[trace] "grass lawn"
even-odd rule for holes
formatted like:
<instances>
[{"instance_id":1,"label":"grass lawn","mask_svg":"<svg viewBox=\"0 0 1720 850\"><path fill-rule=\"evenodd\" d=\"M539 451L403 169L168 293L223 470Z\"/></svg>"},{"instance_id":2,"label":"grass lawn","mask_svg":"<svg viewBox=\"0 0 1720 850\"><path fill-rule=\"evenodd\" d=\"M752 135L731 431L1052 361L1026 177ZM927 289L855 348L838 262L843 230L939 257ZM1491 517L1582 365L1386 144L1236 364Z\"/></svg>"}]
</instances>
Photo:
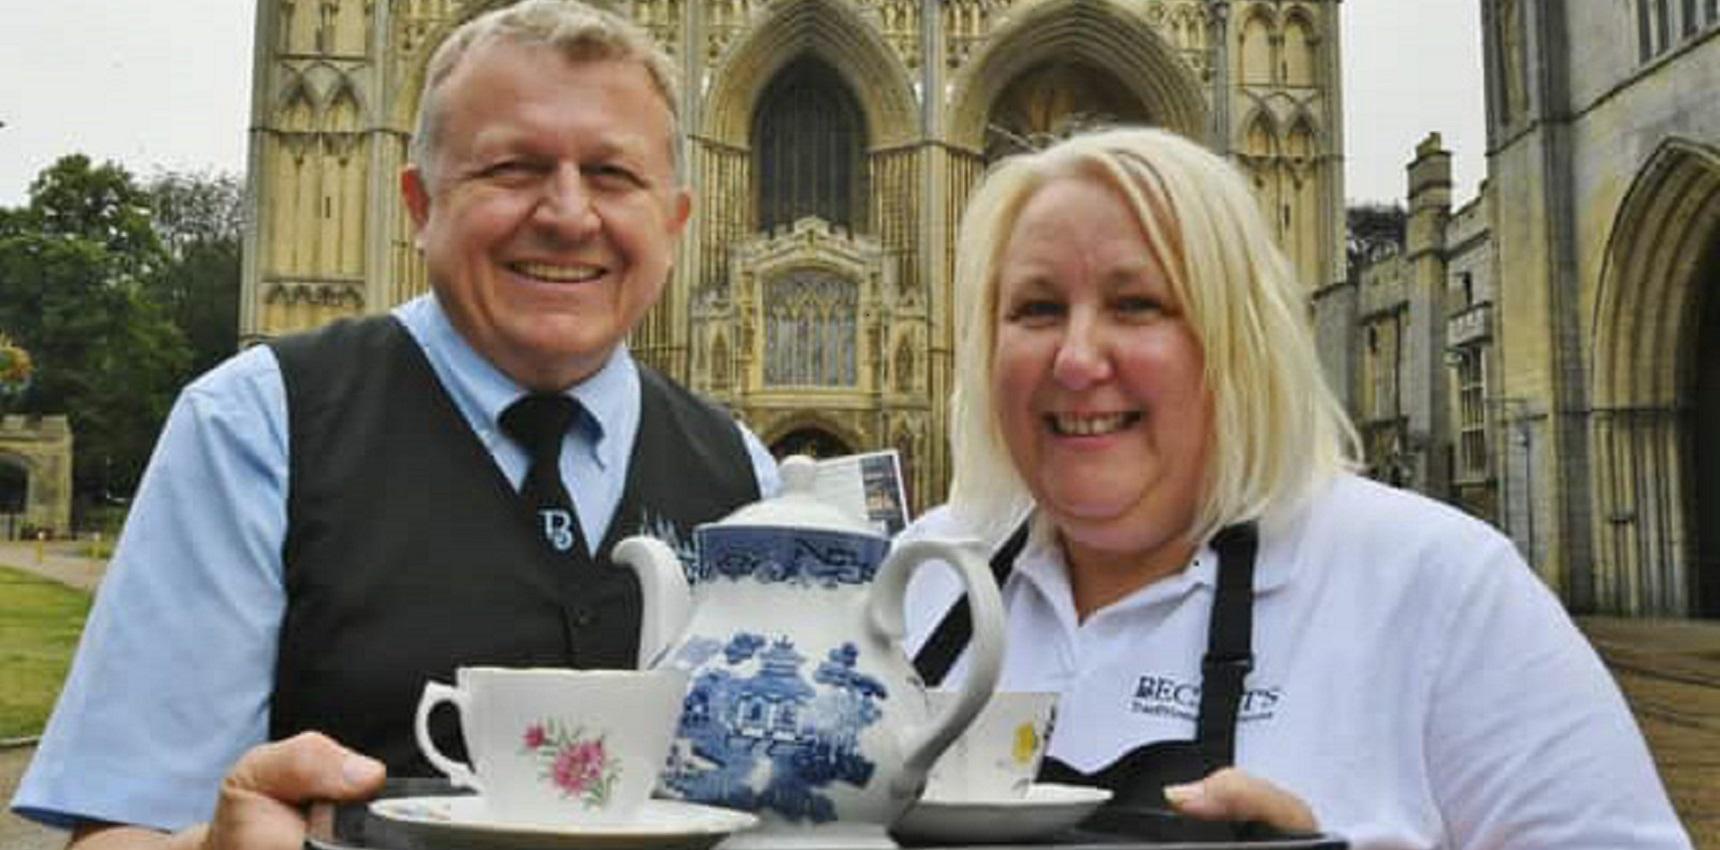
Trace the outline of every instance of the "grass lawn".
<instances>
[{"instance_id":1,"label":"grass lawn","mask_svg":"<svg viewBox=\"0 0 1720 850\"><path fill-rule=\"evenodd\" d=\"M40 734L60 690L92 600L91 594L11 568L0 566L0 739Z\"/></svg>"}]
</instances>

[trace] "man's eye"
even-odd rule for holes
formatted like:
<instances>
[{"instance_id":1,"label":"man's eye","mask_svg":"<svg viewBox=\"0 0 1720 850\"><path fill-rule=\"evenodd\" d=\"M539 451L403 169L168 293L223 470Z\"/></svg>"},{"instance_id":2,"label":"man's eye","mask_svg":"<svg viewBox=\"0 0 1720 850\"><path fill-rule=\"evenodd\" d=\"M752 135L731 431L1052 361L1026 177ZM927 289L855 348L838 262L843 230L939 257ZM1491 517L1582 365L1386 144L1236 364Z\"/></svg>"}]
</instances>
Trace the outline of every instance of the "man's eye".
<instances>
[{"instance_id":1,"label":"man's eye","mask_svg":"<svg viewBox=\"0 0 1720 850\"><path fill-rule=\"evenodd\" d=\"M518 179L537 175L543 170L541 166L529 160L510 159L489 164L480 170L480 175L487 178L500 179Z\"/></svg>"},{"instance_id":2,"label":"man's eye","mask_svg":"<svg viewBox=\"0 0 1720 850\"><path fill-rule=\"evenodd\" d=\"M624 166L607 163L601 163L583 167L584 173L589 177L598 180L631 186L641 186L643 182L634 171Z\"/></svg>"}]
</instances>

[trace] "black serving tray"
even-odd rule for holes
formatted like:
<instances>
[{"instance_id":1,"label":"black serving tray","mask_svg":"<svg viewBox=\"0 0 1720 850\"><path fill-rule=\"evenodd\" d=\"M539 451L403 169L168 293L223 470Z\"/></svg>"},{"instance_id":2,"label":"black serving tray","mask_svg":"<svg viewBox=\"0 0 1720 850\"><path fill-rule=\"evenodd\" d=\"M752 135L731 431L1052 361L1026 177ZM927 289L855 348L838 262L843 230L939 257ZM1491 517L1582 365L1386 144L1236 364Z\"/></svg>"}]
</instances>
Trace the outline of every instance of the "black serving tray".
<instances>
[{"instance_id":1,"label":"black serving tray","mask_svg":"<svg viewBox=\"0 0 1720 850\"><path fill-rule=\"evenodd\" d=\"M1090 819L1084 826L1035 844L985 845L926 845L903 842L902 847L924 850L1019 850L1030 847L1064 850L1347 850L1348 842L1334 835L1280 835L1242 840L1220 837L1191 840L1169 837L1182 833L1178 819L1168 813L1146 810L1122 811L1105 809L1105 817ZM311 806L305 850L431 850L387 820L370 815L367 803L335 804L322 803ZM427 796L457 793L444 779L389 779L380 797Z\"/></svg>"}]
</instances>

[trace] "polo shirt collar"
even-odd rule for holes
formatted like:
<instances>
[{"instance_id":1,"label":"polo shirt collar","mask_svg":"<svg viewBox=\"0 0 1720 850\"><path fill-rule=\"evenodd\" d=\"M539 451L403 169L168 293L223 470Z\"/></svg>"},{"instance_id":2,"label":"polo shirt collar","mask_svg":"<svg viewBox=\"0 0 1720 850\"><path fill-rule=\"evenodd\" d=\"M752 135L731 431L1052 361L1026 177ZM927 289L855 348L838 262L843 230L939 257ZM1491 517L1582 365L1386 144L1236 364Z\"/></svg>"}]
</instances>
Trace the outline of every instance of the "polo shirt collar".
<instances>
[{"instance_id":1,"label":"polo shirt collar","mask_svg":"<svg viewBox=\"0 0 1720 850\"><path fill-rule=\"evenodd\" d=\"M1063 550L1052 524L1041 514L1035 514L1026 544L1017 560L1009 582L1021 581L1033 586L1048 599L1072 606L1073 594ZM1301 563L1297 535L1287 531L1304 519L1299 516L1287 521L1262 523L1253 584L1257 597L1274 592L1292 580ZM1216 584L1218 557L1209 539L1197 549L1186 568L1152 583L1109 605L1104 610L1132 609L1178 599L1199 589L1212 589Z\"/></svg>"}]
</instances>

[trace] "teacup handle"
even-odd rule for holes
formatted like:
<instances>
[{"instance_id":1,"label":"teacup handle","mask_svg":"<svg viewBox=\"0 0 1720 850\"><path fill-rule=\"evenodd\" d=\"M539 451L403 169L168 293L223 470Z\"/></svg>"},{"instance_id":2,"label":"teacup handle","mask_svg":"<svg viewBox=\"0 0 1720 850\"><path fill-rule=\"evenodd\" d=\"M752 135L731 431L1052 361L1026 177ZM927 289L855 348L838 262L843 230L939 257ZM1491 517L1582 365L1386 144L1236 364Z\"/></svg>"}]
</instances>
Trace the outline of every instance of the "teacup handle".
<instances>
[{"instance_id":1,"label":"teacup handle","mask_svg":"<svg viewBox=\"0 0 1720 850\"><path fill-rule=\"evenodd\" d=\"M468 711L470 696L465 691L433 681L427 681L416 710L414 728L417 743L422 753L431 764L448 776L453 786L483 791L473 771L468 765L449 758L437 748L429 733L429 715L436 704L443 702L451 702L459 714L463 728Z\"/></svg>"},{"instance_id":2,"label":"teacup handle","mask_svg":"<svg viewBox=\"0 0 1720 850\"><path fill-rule=\"evenodd\" d=\"M903 768L890 788L897 797L917 794L934 762L950 746L980 712L996 688L1001 669L1004 628L1004 615L1000 592L977 542L922 539L898 544L879 569L869 603L868 621L893 645L899 646L905 632L904 602L910 576L923 564L941 560L955 568L965 586L972 619L972 638L968 648L966 675L951 706L917 735L912 735L904 748Z\"/></svg>"}]
</instances>

